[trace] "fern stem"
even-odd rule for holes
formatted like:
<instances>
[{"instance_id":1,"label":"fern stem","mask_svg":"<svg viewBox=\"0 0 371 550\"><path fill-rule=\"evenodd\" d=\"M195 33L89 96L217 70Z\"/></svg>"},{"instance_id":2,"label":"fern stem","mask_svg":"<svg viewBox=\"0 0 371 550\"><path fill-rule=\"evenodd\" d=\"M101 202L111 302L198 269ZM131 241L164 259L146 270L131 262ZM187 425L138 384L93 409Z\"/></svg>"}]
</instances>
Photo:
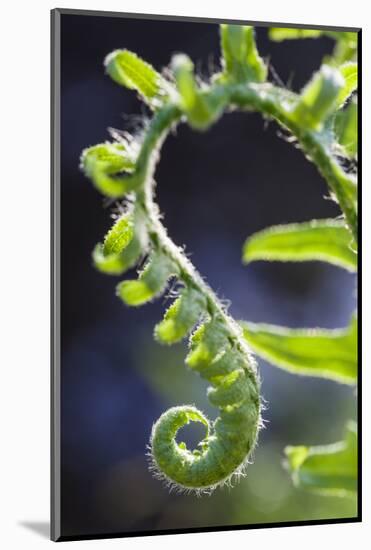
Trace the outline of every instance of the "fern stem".
<instances>
[{"instance_id":1,"label":"fern stem","mask_svg":"<svg viewBox=\"0 0 371 550\"><path fill-rule=\"evenodd\" d=\"M212 289L204 280L179 246L176 245L168 235L167 231L160 219L159 209L154 199L155 185L154 174L161 146L171 128L179 119L180 114L176 105L168 105L156 113L148 129L143 147L147 157L148 146L147 141L153 145L151 156L147 158L148 167L143 185L137 193L137 202L145 216L150 239L155 246L159 246L172 261L179 267L180 277L186 284L190 283L205 296L210 314L219 314L228 328L230 333L236 340L239 348L248 359L252 367L252 372L256 374L255 364L251 357L251 353L243 336L241 328L227 312L217 296Z\"/></svg>"}]
</instances>

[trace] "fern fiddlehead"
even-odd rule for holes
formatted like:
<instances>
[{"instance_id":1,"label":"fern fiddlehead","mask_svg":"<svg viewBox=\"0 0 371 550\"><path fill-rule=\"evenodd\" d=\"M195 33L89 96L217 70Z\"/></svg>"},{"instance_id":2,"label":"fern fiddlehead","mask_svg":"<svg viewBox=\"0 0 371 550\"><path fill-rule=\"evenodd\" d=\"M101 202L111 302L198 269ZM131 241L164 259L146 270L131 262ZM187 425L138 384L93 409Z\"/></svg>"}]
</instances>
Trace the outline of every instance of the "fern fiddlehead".
<instances>
[{"instance_id":1,"label":"fern fiddlehead","mask_svg":"<svg viewBox=\"0 0 371 550\"><path fill-rule=\"evenodd\" d=\"M355 177L345 172L334 156L328 123L338 106L343 83L341 72L326 66L314 77L300 96L266 83L267 69L256 48L252 27L222 25L221 42L223 53L223 70L211 78L209 85L199 85L194 77L192 61L184 55L176 55L171 64L173 81L168 81L134 54L125 50L113 52L106 60L107 73L118 83L132 89L136 89L154 112L152 120L141 135L132 140L121 139L116 143L95 145L82 152L82 167L101 193L114 199L128 198L122 214L108 233L103 244L98 244L93 253L94 266L106 273L118 275L137 264L142 257L147 257L147 261L137 280L125 280L117 285L117 294L126 305L139 306L163 294L170 279L175 277L180 287L179 295L155 329L155 337L160 343L171 344L184 338L197 326L190 339L190 349L185 364L210 383L208 394L211 404L220 409L216 422L211 422L193 406L173 407L163 414L153 426L150 443L152 466L161 478L181 488L207 491L241 473L256 442L261 420L260 384L256 366L240 328L179 247L173 243L161 221L158 207L154 200L154 174L162 143L173 126L182 121L199 130L205 130L227 110L238 108L257 111L275 120L295 136L307 156L317 165L342 208L349 227L356 237ZM202 422L207 433L196 450L189 450L183 442L178 443L176 437L179 430L190 421Z\"/></svg>"}]
</instances>

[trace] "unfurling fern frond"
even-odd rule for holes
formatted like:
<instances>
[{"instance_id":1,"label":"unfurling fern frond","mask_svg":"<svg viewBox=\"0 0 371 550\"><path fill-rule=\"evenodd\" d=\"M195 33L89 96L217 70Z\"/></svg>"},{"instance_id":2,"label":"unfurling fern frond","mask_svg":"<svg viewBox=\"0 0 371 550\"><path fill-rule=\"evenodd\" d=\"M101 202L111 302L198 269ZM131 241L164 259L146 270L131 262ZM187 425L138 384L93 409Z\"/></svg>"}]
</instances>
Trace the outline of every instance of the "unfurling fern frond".
<instances>
[{"instance_id":1,"label":"unfurling fern frond","mask_svg":"<svg viewBox=\"0 0 371 550\"><path fill-rule=\"evenodd\" d=\"M193 62L185 55L176 55L171 62L172 80L167 80L150 65L128 50L117 50L106 58L106 71L119 84L137 91L154 112L153 117L141 135L129 142L101 144L84 150L81 159L83 170L103 196L119 199L131 198L124 205L124 213L117 219L105 238L93 251L93 262L98 269L107 274L120 275L146 258L144 266L136 280L124 280L117 285L117 295L127 306L140 306L162 295L171 279L175 277L179 290L178 295L154 330L154 336L158 342L169 345L191 335L186 363L189 368L210 383L208 398L220 415L212 422L193 406L176 406L165 412L153 426L150 442L151 466L161 478L181 489L207 492L241 474L256 444L261 421L261 401L259 376L241 327L228 313L216 295L199 274L181 249L173 243L160 219L159 209L154 200L154 173L163 141L174 126L184 121L197 130L205 131L225 112L231 109L258 111L264 116L275 120L295 137L306 156L315 163L344 214L344 222L340 224L327 223L328 234L339 238L338 247L323 243L323 254L350 269L355 268L354 252L347 249L347 243L357 239L356 177L346 171L334 152L343 147L349 151L348 137L351 133L348 118L341 122L338 116L339 108L353 90L350 80L342 70L324 65L299 95L266 82L267 68L256 47L253 28L224 24L221 28L222 71L201 85L195 79ZM205 427L205 436L196 449L188 449L185 443L177 441L178 431L189 422L201 422ZM317 235L313 226L304 228L297 227L297 233L308 234L308 245L303 258L313 254L313 240ZM251 260L251 243L244 259ZM272 247L272 235L265 248ZM339 145L335 135L343 136ZM328 131L335 126L338 133Z\"/></svg>"}]
</instances>

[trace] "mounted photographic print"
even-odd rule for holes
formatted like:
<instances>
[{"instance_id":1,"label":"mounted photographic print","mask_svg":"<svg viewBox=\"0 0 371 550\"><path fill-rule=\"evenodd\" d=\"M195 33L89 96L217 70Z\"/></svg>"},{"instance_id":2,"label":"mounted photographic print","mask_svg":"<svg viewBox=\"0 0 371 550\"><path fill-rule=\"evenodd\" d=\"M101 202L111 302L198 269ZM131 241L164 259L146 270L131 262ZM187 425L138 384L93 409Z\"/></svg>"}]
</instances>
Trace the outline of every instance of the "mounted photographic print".
<instances>
[{"instance_id":1,"label":"mounted photographic print","mask_svg":"<svg viewBox=\"0 0 371 550\"><path fill-rule=\"evenodd\" d=\"M52 192L53 241L52 482L52 540L69 540L361 521L357 427L359 400L357 348L357 267L358 263L357 188L359 106L357 60L360 54L360 29L338 28L296 25L56 9L52 11Z\"/></svg>"}]
</instances>

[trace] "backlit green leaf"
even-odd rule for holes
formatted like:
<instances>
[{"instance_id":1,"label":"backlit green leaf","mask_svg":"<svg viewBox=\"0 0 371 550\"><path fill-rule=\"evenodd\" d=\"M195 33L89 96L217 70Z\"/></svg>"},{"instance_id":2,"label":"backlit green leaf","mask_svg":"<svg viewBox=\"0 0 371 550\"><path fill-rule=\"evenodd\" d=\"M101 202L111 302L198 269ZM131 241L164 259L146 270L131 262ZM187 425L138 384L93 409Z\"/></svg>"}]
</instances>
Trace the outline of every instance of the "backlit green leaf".
<instances>
[{"instance_id":1,"label":"backlit green leaf","mask_svg":"<svg viewBox=\"0 0 371 550\"><path fill-rule=\"evenodd\" d=\"M144 99L152 106L159 106L166 95L169 85L163 78L150 64L146 62L134 53L126 49L124 50L117 50L108 55L105 61L106 70L112 79L119 84L131 89L138 91Z\"/></svg>"},{"instance_id":2,"label":"backlit green leaf","mask_svg":"<svg viewBox=\"0 0 371 550\"><path fill-rule=\"evenodd\" d=\"M344 496L356 493L358 484L357 477L357 428L355 422L349 422L347 426L347 431L344 440L328 445L307 447L309 446L290 446L286 447L285 452L287 459L285 465L292 475L293 481L296 486L305 489L333 496Z\"/></svg>"},{"instance_id":3,"label":"backlit green leaf","mask_svg":"<svg viewBox=\"0 0 371 550\"><path fill-rule=\"evenodd\" d=\"M177 267L167 256L160 252L154 252L137 280L130 280L122 281L117 287L117 294L123 301L126 305L133 306L139 306L162 294L166 287L169 278L173 275L177 273Z\"/></svg>"},{"instance_id":4,"label":"backlit green leaf","mask_svg":"<svg viewBox=\"0 0 371 550\"><path fill-rule=\"evenodd\" d=\"M173 57L171 65L179 94L179 99L180 107L186 115L191 126L199 130L205 130L219 117L226 99L224 95L216 93L210 94L207 89L203 89L197 84L194 73L194 67L193 63L189 57L183 54L178 54Z\"/></svg>"},{"instance_id":5,"label":"backlit green leaf","mask_svg":"<svg viewBox=\"0 0 371 550\"><path fill-rule=\"evenodd\" d=\"M121 275L137 263L142 251L141 242L135 234L133 238L130 242L120 253L111 253L105 254L102 243L98 243L94 249L92 256L95 267L101 272L112 275Z\"/></svg>"},{"instance_id":6,"label":"backlit green leaf","mask_svg":"<svg viewBox=\"0 0 371 550\"><path fill-rule=\"evenodd\" d=\"M350 158L353 158L357 156L358 142L358 117L357 100L353 99L345 108L337 112L334 124L335 133L339 143L343 148L344 153Z\"/></svg>"},{"instance_id":7,"label":"backlit green leaf","mask_svg":"<svg viewBox=\"0 0 371 550\"><path fill-rule=\"evenodd\" d=\"M342 65L338 69L342 75L344 79L344 84L341 89L337 98L337 104L340 108L357 88L358 82L358 76L357 63L348 62Z\"/></svg>"},{"instance_id":8,"label":"backlit green leaf","mask_svg":"<svg viewBox=\"0 0 371 550\"><path fill-rule=\"evenodd\" d=\"M356 383L357 377L357 321L354 316L348 328L332 330L318 329L293 329L265 324L257 324L245 322L241 322L244 336L254 352L274 365L295 374L327 378L335 381L352 385Z\"/></svg>"},{"instance_id":9,"label":"backlit green leaf","mask_svg":"<svg viewBox=\"0 0 371 550\"><path fill-rule=\"evenodd\" d=\"M135 166L135 162L132 153L124 143L103 143L88 148L84 150L81 156L81 167L86 175L91 178L96 188L105 195L114 198L122 196L131 189L131 178L130 174L133 170Z\"/></svg>"},{"instance_id":10,"label":"backlit green leaf","mask_svg":"<svg viewBox=\"0 0 371 550\"><path fill-rule=\"evenodd\" d=\"M134 231L134 221L131 213L128 215L121 215L112 227L105 236L103 250L104 254L108 254L117 253L121 252L126 247L133 237Z\"/></svg>"},{"instance_id":11,"label":"backlit green leaf","mask_svg":"<svg viewBox=\"0 0 371 550\"><path fill-rule=\"evenodd\" d=\"M301 92L299 100L291 114L291 118L300 126L314 130L320 130L325 120L341 103L339 99L340 95L346 87L343 75L340 71L335 68L328 65L324 64L306 85Z\"/></svg>"},{"instance_id":12,"label":"backlit green leaf","mask_svg":"<svg viewBox=\"0 0 371 550\"><path fill-rule=\"evenodd\" d=\"M269 38L277 42L289 39L296 39L315 38L320 37L324 32L320 30L310 29L280 28L273 28L273 27L269 29Z\"/></svg>"},{"instance_id":13,"label":"backlit green leaf","mask_svg":"<svg viewBox=\"0 0 371 550\"><path fill-rule=\"evenodd\" d=\"M242 82L250 81L255 82L265 82L267 75L267 68L259 54L256 45L254 34L254 28L250 26L232 25L225 24L220 26L222 55L223 53L224 73L226 78L233 81Z\"/></svg>"},{"instance_id":14,"label":"backlit green leaf","mask_svg":"<svg viewBox=\"0 0 371 550\"><path fill-rule=\"evenodd\" d=\"M358 33L354 32L330 32L326 33L336 39L336 44L334 52L329 61L333 64L340 66L344 63L348 61L355 61L357 57L358 41Z\"/></svg>"},{"instance_id":15,"label":"backlit green leaf","mask_svg":"<svg viewBox=\"0 0 371 550\"><path fill-rule=\"evenodd\" d=\"M155 338L162 343L169 344L180 341L190 332L198 320L205 307L206 303L205 297L198 291L192 288L185 288L179 296L168 309L163 320L155 326Z\"/></svg>"},{"instance_id":16,"label":"backlit green leaf","mask_svg":"<svg viewBox=\"0 0 371 550\"><path fill-rule=\"evenodd\" d=\"M186 358L187 365L191 368L196 368L202 365L205 367L220 353L227 347L228 343L226 330L224 324L217 318L215 318L204 324L199 326L190 339L190 351Z\"/></svg>"},{"instance_id":17,"label":"backlit green leaf","mask_svg":"<svg viewBox=\"0 0 371 550\"><path fill-rule=\"evenodd\" d=\"M248 263L256 260L275 261L291 261L296 262L312 260L325 261L354 272L357 270L357 255L350 246L353 246L351 234L341 221L329 219L330 220L314 220L310 222L274 226L254 234L245 241L243 248L243 262Z\"/></svg>"},{"instance_id":18,"label":"backlit green leaf","mask_svg":"<svg viewBox=\"0 0 371 550\"><path fill-rule=\"evenodd\" d=\"M112 275L120 275L136 264L146 244L147 234L144 224L138 215L134 215L134 211L129 211L118 218L106 235L103 243L98 243L94 249L92 256L95 267L101 272Z\"/></svg>"}]
</instances>

